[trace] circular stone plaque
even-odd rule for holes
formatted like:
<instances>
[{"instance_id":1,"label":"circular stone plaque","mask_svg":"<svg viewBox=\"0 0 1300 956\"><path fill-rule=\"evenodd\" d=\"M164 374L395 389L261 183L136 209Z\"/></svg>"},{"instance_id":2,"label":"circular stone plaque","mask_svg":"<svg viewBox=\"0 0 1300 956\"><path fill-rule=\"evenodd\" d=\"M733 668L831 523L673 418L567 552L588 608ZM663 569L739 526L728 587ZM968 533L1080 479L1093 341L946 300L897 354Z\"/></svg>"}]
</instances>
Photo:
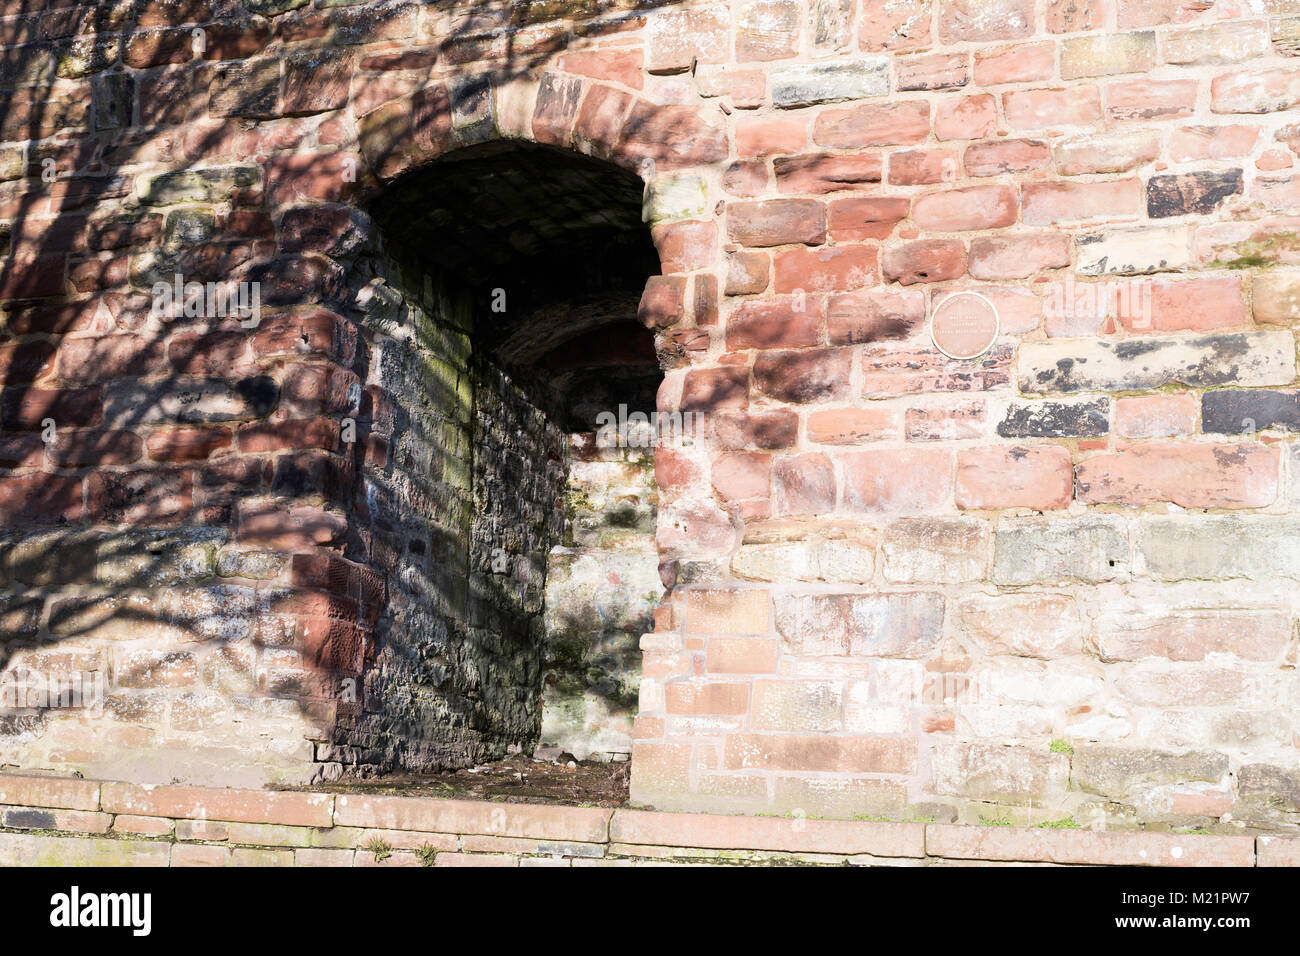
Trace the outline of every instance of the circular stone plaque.
<instances>
[{"instance_id":1,"label":"circular stone plaque","mask_svg":"<svg viewBox=\"0 0 1300 956\"><path fill-rule=\"evenodd\" d=\"M999 317L996 309L988 299L974 292L957 292L943 299L933 310L930 323L931 338L936 347L948 357L960 360L974 359L992 348L999 332Z\"/></svg>"}]
</instances>

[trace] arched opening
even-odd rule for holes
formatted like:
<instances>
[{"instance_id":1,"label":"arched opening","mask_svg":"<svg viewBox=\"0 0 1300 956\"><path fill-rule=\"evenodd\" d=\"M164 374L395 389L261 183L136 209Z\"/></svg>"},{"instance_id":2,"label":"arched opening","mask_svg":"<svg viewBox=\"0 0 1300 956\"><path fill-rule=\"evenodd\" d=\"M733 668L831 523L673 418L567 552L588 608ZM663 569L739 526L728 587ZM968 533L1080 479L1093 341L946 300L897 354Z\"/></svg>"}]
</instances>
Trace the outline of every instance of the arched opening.
<instances>
[{"instance_id":1,"label":"arched opening","mask_svg":"<svg viewBox=\"0 0 1300 956\"><path fill-rule=\"evenodd\" d=\"M639 680L638 636L647 629L660 591L654 536L656 509L652 447L641 441L595 442L598 416L653 412L661 376L652 332L636 319L647 277L659 273L658 258L641 214L642 183L626 171L580 154L519 141L482 143L450 153L394 182L368 205L378 239L375 254L360 260L355 280L374 340L370 426L381 441L367 458L365 489L371 550L389 577L390 605L377 628L377 661L367 672L364 708L343 736L352 764L394 764L417 770L459 767L542 745L561 747L581 758L618 759L628 755Z\"/></svg>"}]
</instances>

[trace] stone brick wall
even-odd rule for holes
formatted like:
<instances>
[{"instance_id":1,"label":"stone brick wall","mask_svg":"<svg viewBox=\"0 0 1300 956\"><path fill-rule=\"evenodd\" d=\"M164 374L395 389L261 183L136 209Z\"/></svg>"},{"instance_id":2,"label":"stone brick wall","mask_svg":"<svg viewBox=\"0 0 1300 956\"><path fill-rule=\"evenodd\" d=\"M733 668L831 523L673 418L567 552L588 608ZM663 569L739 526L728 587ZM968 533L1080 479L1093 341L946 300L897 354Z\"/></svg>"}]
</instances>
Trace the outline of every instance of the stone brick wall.
<instances>
[{"instance_id":1,"label":"stone brick wall","mask_svg":"<svg viewBox=\"0 0 1300 956\"><path fill-rule=\"evenodd\" d=\"M580 759L626 759L631 753L641 671L640 635L653 627L653 613L661 594L655 536L658 496L654 482L653 449L636 447L598 448L594 432L571 435L563 543L552 550L548 560L541 744L561 747Z\"/></svg>"},{"instance_id":2,"label":"stone brick wall","mask_svg":"<svg viewBox=\"0 0 1300 956\"><path fill-rule=\"evenodd\" d=\"M656 452L661 603L645 651L633 764L634 797L659 807L852 815L942 803L966 815L1051 809L1123 819L1295 823L1300 810L1294 582L1300 574L1295 449L1298 231L1296 1L740 0L730 4L303 2L173 0L77 6L14 0L0 11L0 214L9 244L0 277L0 496L6 664L110 673L107 719L54 711L4 715L0 759L26 767L103 767L139 779L300 779L398 755L439 710L437 656L409 653L447 614L412 610L420 562L399 541L422 482L384 491L373 477L404 440L384 336L438 359L416 365L446 441L475 441L462 393L473 366L456 335L419 330L422 285L364 292L379 235L366 212L393 181L467 145L514 138L587 154L639 174L662 266L640 303L665 371L659 410L703 414L704 438ZM262 316L253 330L228 316L152 317L150 287L179 273L187 280L259 282ZM926 317L946 293L978 290L1001 314L999 341L975 361L949 360L931 345ZM472 521L473 482L449 476L442 501L416 510L449 545ZM346 681L381 692L399 670L416 701L388 697L368 724ZM454 581L460 563L424 563Z\"/></svg>"}]
</instances>

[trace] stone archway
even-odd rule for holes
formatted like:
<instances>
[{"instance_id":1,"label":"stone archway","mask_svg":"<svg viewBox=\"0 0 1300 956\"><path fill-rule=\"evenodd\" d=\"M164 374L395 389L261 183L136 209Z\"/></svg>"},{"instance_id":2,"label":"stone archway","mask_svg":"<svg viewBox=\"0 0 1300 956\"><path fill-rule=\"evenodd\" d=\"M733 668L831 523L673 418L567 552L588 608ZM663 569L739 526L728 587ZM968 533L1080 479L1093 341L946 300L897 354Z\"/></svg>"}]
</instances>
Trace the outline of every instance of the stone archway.
<instances>
[{"instance_id":1,"label":"stone archway","mask_svg":"<svg viewBox=\"0 0 1300 956\"><path fill-rule=\"evenodd\" d=\"M382 397L388 434L362 469L369 547L388 583L388 603L376 626L376 652L357 717L339 726L345 765L429 769L477 763L548 742L585 756L629 757L639 671L639 636L648 629L661 591L654 538L656 497L652 448L642 435L610 443L594 441L600 416L654 413L661 375L653 331L637 318L647 279L659 271L658 256L641 214L643 185L636 176L608 162L524 140L496 140L454 149L397 178L364 202L374 227L373 251L359 257L352 271L362 337L370 347L370 392Z\"/></svg>"}]
</instances>

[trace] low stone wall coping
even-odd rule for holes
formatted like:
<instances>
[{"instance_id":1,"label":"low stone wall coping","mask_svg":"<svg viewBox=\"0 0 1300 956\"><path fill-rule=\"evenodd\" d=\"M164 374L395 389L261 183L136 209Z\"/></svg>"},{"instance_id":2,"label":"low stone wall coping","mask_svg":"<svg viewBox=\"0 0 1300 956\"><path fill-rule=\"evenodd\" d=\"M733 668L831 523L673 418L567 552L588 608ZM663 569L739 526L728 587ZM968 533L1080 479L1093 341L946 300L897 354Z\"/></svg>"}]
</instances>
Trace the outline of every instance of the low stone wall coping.
<instances>
[{"instance_id":1,"label":"low stone wall coping","mask_svg":"<svg viewBox=\"0 0 1300 956\"><path fill-rule=\"evenodd\" d=\"M1004 863L1142 866L1300 866L1300 835L1216 835L1137 831L1110 831L738 816L462 800L404 796L159 786L21 774L0 774L0 865L390 865L485 866L586 865L632 865L643 862L782 863Z\"/></svg>"}]
</instances>

